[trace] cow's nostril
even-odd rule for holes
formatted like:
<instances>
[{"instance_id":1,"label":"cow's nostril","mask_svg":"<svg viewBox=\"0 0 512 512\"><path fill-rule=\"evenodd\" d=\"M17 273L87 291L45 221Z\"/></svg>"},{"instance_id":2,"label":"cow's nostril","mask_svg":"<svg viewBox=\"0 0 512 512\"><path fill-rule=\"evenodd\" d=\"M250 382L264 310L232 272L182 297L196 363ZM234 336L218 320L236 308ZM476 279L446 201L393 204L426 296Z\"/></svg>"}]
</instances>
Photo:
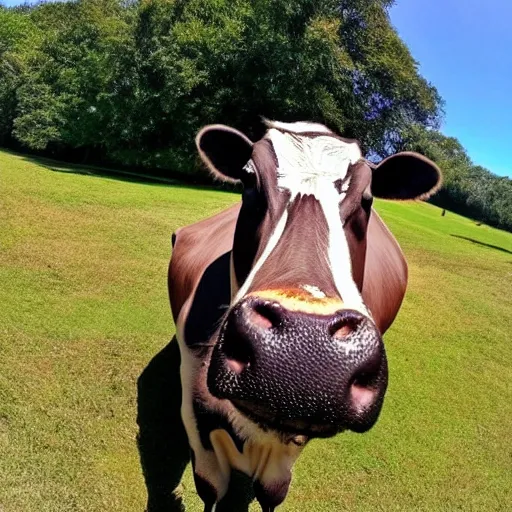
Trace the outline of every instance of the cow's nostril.
<instances>
[{"instance_id":1,"label":"cow's nostril","mask_svg":"<svg viewBox=\"0 0 512 512\"><path fill-rule=\"evenodd\" d=\"M381 366L381 359L380 352L376 351L352 377L349 389L349 401L356 412L360 413L370 408L374 403L378 397L379 393L379 370Z\"/></svg>"},{"instance_id":2,"label":"cow's nostril","mask_svg":"<svg viewBox=\"0 0 512 512\"><path fill-rule=\"evenodd\" d=\"M270 319L264 314L266 312L260 312L256 309L252 309L247 312L247 321L253 326L258 327L262 329L269 329L272 327L272 323Z\"/></svg>"},{"instance_id":3,"label":"cow's nostril","mask_svg":"<svg viewBox=\"0 0 512 512\"><path fill-rule=\"evenodd\" d=\"M367 409L372 406L376 399L378 394L378 390L361 383L357 379L351 384L349 393L350 401L352 406L357 412L361 412Z\"/></svg>"},{"instance_id":4,"label":"cow's nostril","mask_svg":"<svg viewBox=\"0 0 512 512\"><path fill-rule=\"evenodd\" d=\"M356 326L352 323L351 322L347 322L342 324L331 330L331 336L340 339L346 338L348 336L353 332L354 332Z\"/></svg>"},{"instance_id":5,"label":"cow's nostril","mask_svg":"<svg viewBox=\"0 0 512 512\"><path fill-rule=\"evenodd\" d=\"M353 312L343 312L333 321L329 327L329 332L330 336L339 339L343 339L347 337L355 331L356 331L358 327L361 322L362 317L359 313Z\"/></svg>"},{"instance_id":6,"label":"cow's nostril","mask_svg":"<svg viewBox=\"0 0 512 512\"><path fill-rule=\"evenodd\" d=\"M269 302L262 302L251 298L241 303L238 307L234 308L228 317L222 343L222 350L226 366L234 373L239 375L256 362L256 348L259 337L266 335L266 331L278 326L282 322L280 306Z\"/></svg>"},{"instance_id":7,"label":"cow's nostril","mask_svg":"<svg viewBox=\"0 0 512 512\"><path fill-rule=\"evenodd\" d=\"M226 359L226 364L234 373L238 374L242 373L244 369L250 366L252 361L253 355L249 343L242 339L236 340L232 339L224 343L224 355Z\"/></svg>"},{"instance_id":8,"label":"cow's nostril","mask_svg":"<svg viewBox=\"0 0 512 512\"><path fill-rule=\"evenodd\" d=\"M240 329L243 326L230 324L223 338L222 349L226 364L230 370L237 374L242 373L244 369L250 366L254 359L254 351L251 343Z\"/></svg>"},{"instance_id":9,"label":"cow's nostril","mask_svg":"<svg viewBox=\"0 0 512 512\"><path fill-rule=\"evenodd\" d=\"M245 363L236 359L228 358L227 357L226 362L227 366L235 373L239 375L240 374L242 373L245 368L249 366L249 363Z\"/></svg>"},{"instance_id":10,"label":"cow's nostril","mask_svg":"<svg viewBox=\"0 0 512 512\"><path fill-rule=\"evenodd\" d=\"M245 312L246 320L251 326L265 330L270 329L273 327L277 327L281 322L281 317L278 311L279 306L271 303L255 303L257 304L248 305Z\"/></svg>"}]
</instances>

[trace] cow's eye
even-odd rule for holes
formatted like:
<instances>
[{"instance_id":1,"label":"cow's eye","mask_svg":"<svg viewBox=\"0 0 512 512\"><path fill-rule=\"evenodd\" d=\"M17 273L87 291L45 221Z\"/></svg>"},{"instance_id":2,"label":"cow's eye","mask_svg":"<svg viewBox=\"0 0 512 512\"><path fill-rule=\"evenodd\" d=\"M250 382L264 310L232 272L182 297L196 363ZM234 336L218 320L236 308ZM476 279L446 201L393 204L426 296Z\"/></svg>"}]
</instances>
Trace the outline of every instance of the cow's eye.
<instances>
[{"instance_id":1,"label":"cow's eye","mask_svg":"<svg viewBox=\"0 0 512 512\"><path fill-rule=\"evenodd\" d=\"M250 203L256 201L258 193L256 187L245 187L243 193L243 201L246 202Z\"/></svg>"},{"instance_id":2,"label":"cow's eye","mask_svg":"<svg viewBox=\"0 0 512 512\"><path fill-rule=\"evenodd\" d=\"M248 206L253 206L258 204L260 199L261 194L257 182L256 177L251 176L249 181L245 183L242 195L242 199L244 204Z\"/></svg>"},{"instance_id":3,"label":"cow's eye","mask_svg":"<svg viewBox=\"0 0 512 512\"><path fill-rule=\"evenodd\" d=\"M244 190L248 190L252 188L257 188L258 186L258 177L256 172L252 172L245 175L243 180Z\"/></svg>"}]
</instances>

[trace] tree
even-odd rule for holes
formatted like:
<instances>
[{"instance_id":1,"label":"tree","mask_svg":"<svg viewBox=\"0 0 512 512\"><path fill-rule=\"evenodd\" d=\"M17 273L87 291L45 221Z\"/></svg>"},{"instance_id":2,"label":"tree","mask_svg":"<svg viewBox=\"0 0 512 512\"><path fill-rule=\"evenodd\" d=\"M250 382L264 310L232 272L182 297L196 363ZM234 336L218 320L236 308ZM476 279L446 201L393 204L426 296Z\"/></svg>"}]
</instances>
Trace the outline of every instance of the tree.
<instances>
[{"instance_id":1,"label":"tree","mask_svg":"<svg viewBox=\"0 0 512 512\"><path fill-rule=\"evenodd\" d=\"M18 116L14 124L14 134L18 140L33 149L46 149L50 144L54 147L87 148L94 147L102 153L110 146L113 121L119 121L114 114L117 110L116 95L119 91L118 56L129 50L130 36L130 27L127 21L130 11L116 0L82 0L75 3L42 4L31 13L31 17L45 35L42 42L29 59L30 68L23 84L18 88Z\"/></svg>"},{"instance_id":2,"label":"tree","mask_svg":"<svg viewBox=\"0 0 512 512\"><path fill-rule=\"evenodd\" d=\"M117 0L79 0L72 2L41 4L21 10L42 36L30 49L21 51L27 64L23 79L8 90L17 92L12 135L31 149L91 148L96 156L131 165L168 168L188 172L196 167L192 139L201 125L222 120L258 137L262 132L261 116L287 121L308 119L325 123L337 131L361 140L366 149L382 156L395 150L408 123L435 127L440 113L440 100L436 90L419 76L416 64L388 20L389 0L255 0L142 0L133 4Z\"/></svg>"},{"instance_id":3,"label":"tree","mask_svg":"<svg viewBox=\"0 0 512 512\"><path fill-rule=\"evenodd\" d=\"M410 122L436 126L440 112L440 100L436 90L419 76L416 64L390 24L387 10L391 2L348 0L340 7L339 2L319 1L261 0L257 2L217 0L173 2L154 0L140 3L135 33L139 80L134 108L137 117L132 125L140 135L138 147L149 154L156 151L161 158L163 152L170 158L162 160L173 167L191 168L192 139L202 124L220 121L236 126L256 138L262 134L261 116L287 121L308 119L325 123L337 131L361 140L367 149L382 155L392 152L400 141L401 133Z\"/></svg>"},{"instance_id":4,"label":"tree","mask_svg":"<svg viewBox=\"0 0 512 512\"><path fill-rule=\"evenodd\" d=\"M394 2L390 0L342 0L340 7L342 23L340 29L341 45L348 53L354 64L352 75L354 87L353 112L347 127L349 135L361 139L368 150L382 157L396 152L402 143L403 133L413 124L428 128L438 128L442 111L442 101L436 89L419 74L417 62L413 59L408 49L390 23L388 9Z\"/></svg>"},{"instance_id":5,"label":"tree","mask_svg":"<svg viewBox=\"0 0 512 512\"><path fill-rule=\"evenodd\" d=\"M17 106L16 92L23 82L23 77L27 66L26 57L30 50L24 52L24 48L33 48L37 43L39 33L29 17L20 10L6 9L0 5L0 144L5 144L11 137Z\"/></svg>"}]
</instances>

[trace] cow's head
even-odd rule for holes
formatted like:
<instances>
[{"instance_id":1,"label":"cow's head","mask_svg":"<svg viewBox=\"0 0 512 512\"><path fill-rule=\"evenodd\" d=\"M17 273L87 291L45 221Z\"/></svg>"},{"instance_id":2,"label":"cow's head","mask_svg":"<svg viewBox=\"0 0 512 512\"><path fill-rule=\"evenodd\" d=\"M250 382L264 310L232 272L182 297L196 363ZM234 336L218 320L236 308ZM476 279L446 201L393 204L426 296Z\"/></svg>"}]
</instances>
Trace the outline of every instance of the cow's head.
<instances>
[{"instance_id":1,"label":"cow's head","mask_svg":"<svg viewBox=\"0 0 512 512\"><path fill-rule=\"evenodd\" d=\"M218 178L243 183L243 200L236 228L231 263L232 302L219 330L208 371L208 389L217 398L229 400L244 415L265 429L271 429L289 436L326 437L345 429L364 432L373 425L379 414L387 385L387 362L381 335L361 297L366 253L366 234L374 196L395 199L424 198L440 185L440 172L432 162L414 153L397 154L374 166L365 161L357 142L339 137L322 125L306 123L287 124L268 122L268 131L263 139L253 144L246 136L231 128L219 124L201 129L196 141L201 158Z\"/></svg>"}]
</instances>

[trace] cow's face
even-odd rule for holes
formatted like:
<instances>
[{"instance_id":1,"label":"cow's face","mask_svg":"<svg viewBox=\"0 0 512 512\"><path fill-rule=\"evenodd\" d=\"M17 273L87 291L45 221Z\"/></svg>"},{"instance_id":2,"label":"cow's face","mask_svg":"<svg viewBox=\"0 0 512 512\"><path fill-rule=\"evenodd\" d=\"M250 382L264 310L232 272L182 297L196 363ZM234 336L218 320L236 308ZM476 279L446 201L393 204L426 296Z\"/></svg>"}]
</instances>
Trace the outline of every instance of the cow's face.
<instances>
[{"instance_id":1,"label":"cow's face","mask_svg":"<svg viewBox=\"0 0 512 512\"><path fill-rule=\"evenodd\" d=\"M201 157L219 178L241 181L244 185L243 200L234 239L231 268L232 302L217 334L208 372L208 389L217 398L229 400L237 410L264 429L272 429L291 439L329 436L345 429L365 431L375 423L381 408L387 384L387 363L381 336L361 296L366 258L366 236L373 196L406 199L422 196L438 185L439 173L434 164L418 155L407 153L391 157L372 170L355 141L340 138L322 125L268 123L269 130L263 139L254 144L237 131L223 126L206 127L198 134L197 143Z\"/></svg>"}]
</instances>

